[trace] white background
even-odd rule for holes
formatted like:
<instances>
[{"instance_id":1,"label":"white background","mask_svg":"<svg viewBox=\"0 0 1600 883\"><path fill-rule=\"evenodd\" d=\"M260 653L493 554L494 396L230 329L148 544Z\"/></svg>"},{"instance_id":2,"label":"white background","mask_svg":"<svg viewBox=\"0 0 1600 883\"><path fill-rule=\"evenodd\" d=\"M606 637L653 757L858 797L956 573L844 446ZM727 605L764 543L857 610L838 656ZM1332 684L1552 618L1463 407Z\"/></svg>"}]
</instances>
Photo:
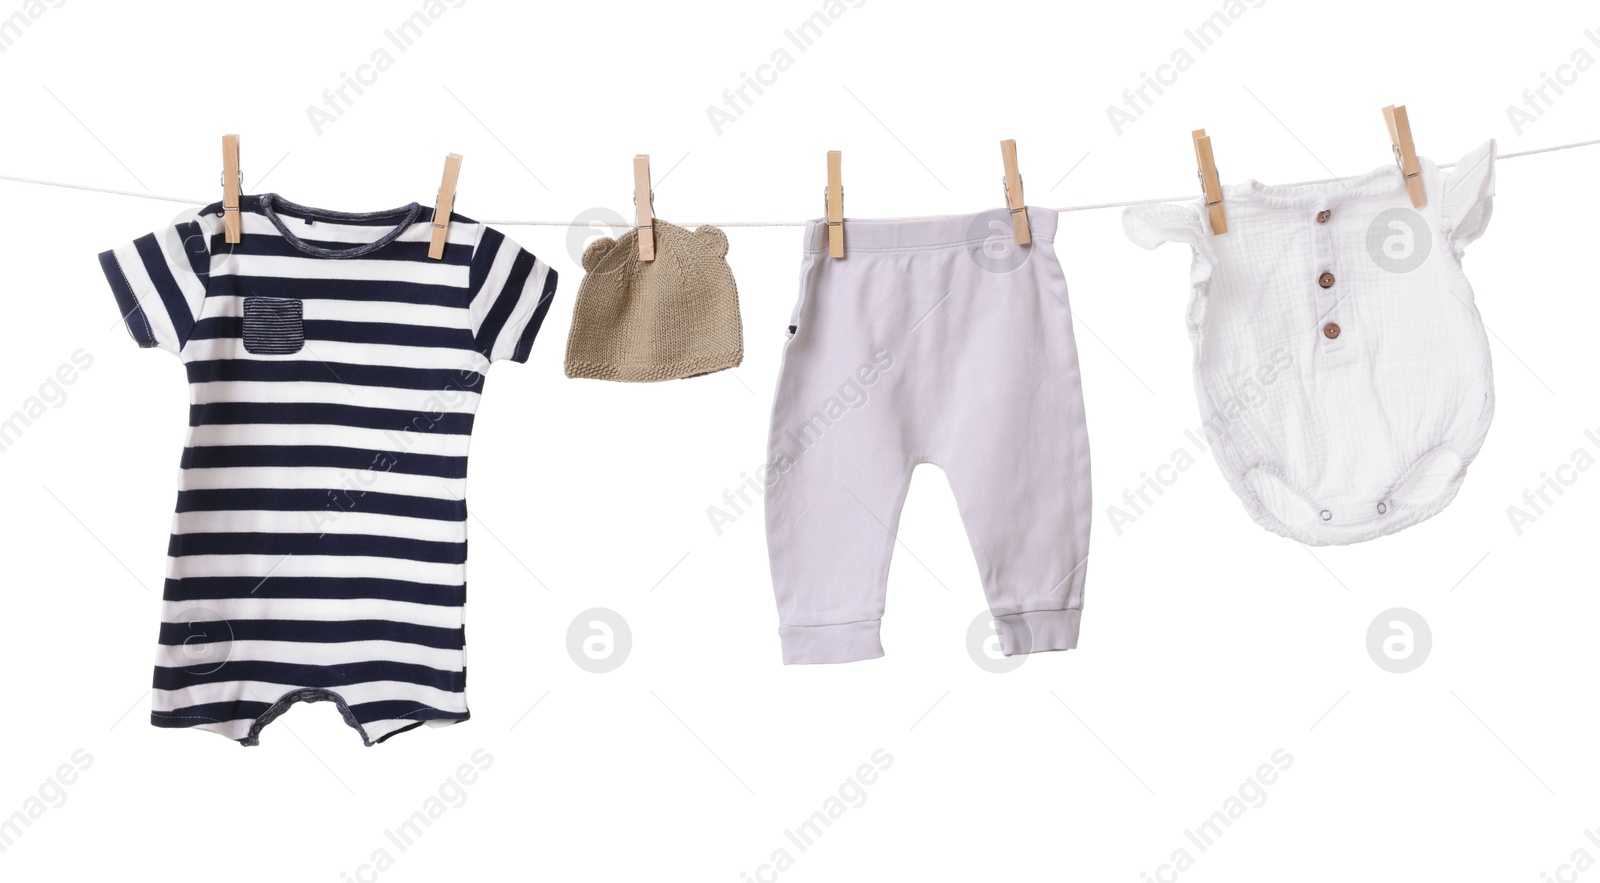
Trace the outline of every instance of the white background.
<instances>
[{"instance_id":1,"label":"white background","mask_svg":"<svg viewBox=\"0 0 1600 883\"><path fill-rule=\"evenodd\" d=\"M1124 239L1116 209L1065 214L1057 241L1077 322L1093 460L1095 519L1081 646L995 675L970 658L966 631L985 604L948 486L936 469L919 470L900 526L880 660L835 666L782 667L759 510L714 533L705 510L764 460L770 397L796 286L797 229L729 229L747 336L743 367L701 379L637 386L565 379L560 359L580 272L566 229L505 227L563 275L531 362L492 371L471 457L470 722L407 733L369 750L328 703L296 706L248 750L214 735L149 727L147 691L187 392L179 362L127 338L94 254L167 223L181 205L0 181L0 280L6 304L0 415L21 407L80 348L94 361L0 457L5 569L0 655L6 675L0 817L44 793L48 809L0 854L7 881L161 874L177 879L411 880L465 873L559 880L1179 879L1570 880L1575 849L1600 857L1596 751L1595 534L1600 470L1588 470L1518 536L1506 510L1580 449L1600 457L1596 364L1599 147L1502 162L1493 224L1466 258L1493 349L1499 412L1458 498L1443 514L1397 535L1352 547L1308 549L1256 527L1205 455L1119 536L1106 512L1198 426L1183 319L1189 252L1175 245L1147 254ZM1505 111L1600 31L1593 4L1262 3L1202 53L1184 37L1220 4L868 3L851 7L804 53L784 37L820 3L493 4L479 0L448 8L405 53L383 36L421 3L71 3L43 10L0 55L5 104L0 173L215 201L221 133L242 134L245 189L346 211L432 201L445 153L465 154L457 210L475 218L568 220L596 206L629 215L633 153L652 154L659 215L668 220L796 220L820 214L826 149L842 149L850 216L973 212L1001 204L999 139L1016 137L1031 204L1074 205L1194 193L1190 128L1207 127L1225 180L1291 181L1361 173L1391 161L1380 107L1407 104L1421 153L1447 163L1492 136L1509 152L1600 137L1600 69L1587 71L1518 135ZM1367 626L1390 607L1411 608L1432 626L1432 654L1411 674L1386 673L1367 655ZM594 606L616 611L632 628L632 654L611 674L582 671L567 654L568 624ZM1207 851L1185 838L1281 747L1294 761ZM893 761L806 851L785 838L881 748ZM493 760L406 851L385 838L481 749ZM1183 46L1195 62L1119 136L1105 110ZM705 110L782 47L794 62L720 135ZM318 134L306 111L382 46L395 63ZM93 759L64 789L46 784L79 748ZM1193 866L1161 868L1182 847ZM793 865L764 868L784 848Z\"/></svg>"}]
</instances>

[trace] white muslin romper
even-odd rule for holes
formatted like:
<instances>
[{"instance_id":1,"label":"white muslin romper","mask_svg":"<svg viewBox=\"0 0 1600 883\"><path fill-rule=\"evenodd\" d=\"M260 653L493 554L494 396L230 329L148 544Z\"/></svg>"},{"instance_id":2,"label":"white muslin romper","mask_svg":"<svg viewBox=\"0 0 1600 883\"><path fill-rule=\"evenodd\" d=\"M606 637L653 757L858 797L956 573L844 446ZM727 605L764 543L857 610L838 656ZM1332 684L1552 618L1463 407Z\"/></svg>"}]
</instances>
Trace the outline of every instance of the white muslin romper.
<instances>
[{"instance_id":1,"label":"white muslin romper","mask_svg":"<svg viewBox=\"0 0 1600 883\"><path fill-rule=\"evenodd\" d=\"M1254 181L1223 187L1228 231L1212 235L1202 202L1132 206L1124 212L1125 231L1145 249L1176 239L1194 250L1187 324L1193 346L1195 386L1207 437L1225 477L1255 520L1269 530L1309 545L1349 544L1391 534L1431 517L1449 504L1486 435L1493 412L1491 361L1485 331L1461 263L1464 248L1483 232L1491 215L1496 147L1491 140L1467 154L1447 172L1421 159L1427 204L1413 209L1400 170L1393 166L1329 183L1270 186Z\"/></svg>"}]
</instances>

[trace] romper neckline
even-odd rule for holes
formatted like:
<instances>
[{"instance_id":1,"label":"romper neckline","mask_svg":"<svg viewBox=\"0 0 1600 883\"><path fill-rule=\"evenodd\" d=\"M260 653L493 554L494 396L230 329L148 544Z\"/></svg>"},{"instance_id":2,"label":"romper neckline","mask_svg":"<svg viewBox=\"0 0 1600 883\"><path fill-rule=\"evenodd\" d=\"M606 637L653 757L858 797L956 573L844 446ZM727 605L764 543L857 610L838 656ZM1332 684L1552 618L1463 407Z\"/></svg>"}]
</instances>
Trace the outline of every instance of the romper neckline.
<instances>
[{"instance_id":1,"label":"romper neckline","mask_svg":"<svg viewBox=\"0 0 1600 883\"><path fill-rule=\"evenodd\" d=\"M377 251L396 239L416 221L423 207L415 202L392 209L360 213L343 212L304 206L286 199L275 193L268 193L257 197L260 210L271 221L285 241L298 251L314 257L338 259L364 256ZM345 247L330 247L313 244L296 236L279 215L279 209L296 216L317 221L355 223L395 218L399 219L399 224L374 240Z\"/></svg>"},{"instance_id":2,"label":"romper neckline","mask_svg":"<svg viewBox=\"0 0 1600 883\"><path fill-rule=\"evenodd\" d=\"M1363 197L1402 191L1404 180L1398 166L1382 166L1361 175L1328 181L1271 185L1251 178L1236 184L1224 185L1224 199L1254 204L1266 209L1299 210L1324 207Z\"/></svg>"}]
</instances>

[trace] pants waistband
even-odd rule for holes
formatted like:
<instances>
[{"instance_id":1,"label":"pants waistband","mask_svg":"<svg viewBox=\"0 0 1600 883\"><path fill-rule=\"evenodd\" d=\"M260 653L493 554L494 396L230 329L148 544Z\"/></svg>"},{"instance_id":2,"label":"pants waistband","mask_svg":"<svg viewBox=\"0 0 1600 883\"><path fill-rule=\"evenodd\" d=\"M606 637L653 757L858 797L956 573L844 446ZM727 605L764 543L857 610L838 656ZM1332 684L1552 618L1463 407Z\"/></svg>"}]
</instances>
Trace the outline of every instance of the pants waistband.
<instances>
[{"instance_id":1,"label":"pants waistband","mask_svg":"<svg viewBox=\"0 0 1600 883\"><path fill-rule=\"evenodd\" d=\"M846 255L855 252L926 250L968 246L1001 237L1009 240L1015 238L1008 209L991 209L979 213L910 220L845 218L844 225ZM1050 208L1027 207L1027 213L1032 240L1053 242L1059 214ZM812 219L805 224L805 253L825 253L828 249L828 226L825 219Z\"/></svg>"}]
</instances>

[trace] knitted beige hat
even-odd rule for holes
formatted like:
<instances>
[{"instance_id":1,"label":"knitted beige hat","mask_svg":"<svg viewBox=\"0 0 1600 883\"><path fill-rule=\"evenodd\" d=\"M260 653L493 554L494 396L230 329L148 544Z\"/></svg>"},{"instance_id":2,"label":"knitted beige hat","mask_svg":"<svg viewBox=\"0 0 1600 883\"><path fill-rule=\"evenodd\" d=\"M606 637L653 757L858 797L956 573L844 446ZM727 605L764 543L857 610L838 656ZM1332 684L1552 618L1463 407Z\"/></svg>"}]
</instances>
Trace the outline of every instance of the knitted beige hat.
<instances>
[{"instance_id":1,"label":"knitted beige hat","mask_svg":"<svg viewBox=\"0 0 1600 883\"><path fill-rule=\"evenodd\" d=\"M579 287L564 363L567 377L642 382L691 377L739 366L743 355L742 328L735 280L725 259L729 242L722 230L705 224L693 231L654 219L655 260L642 263L638 258L637 231L629 231L617 239L603 238L590 243L581 259L587 274Z\"/></svg>"}]
</instances>

